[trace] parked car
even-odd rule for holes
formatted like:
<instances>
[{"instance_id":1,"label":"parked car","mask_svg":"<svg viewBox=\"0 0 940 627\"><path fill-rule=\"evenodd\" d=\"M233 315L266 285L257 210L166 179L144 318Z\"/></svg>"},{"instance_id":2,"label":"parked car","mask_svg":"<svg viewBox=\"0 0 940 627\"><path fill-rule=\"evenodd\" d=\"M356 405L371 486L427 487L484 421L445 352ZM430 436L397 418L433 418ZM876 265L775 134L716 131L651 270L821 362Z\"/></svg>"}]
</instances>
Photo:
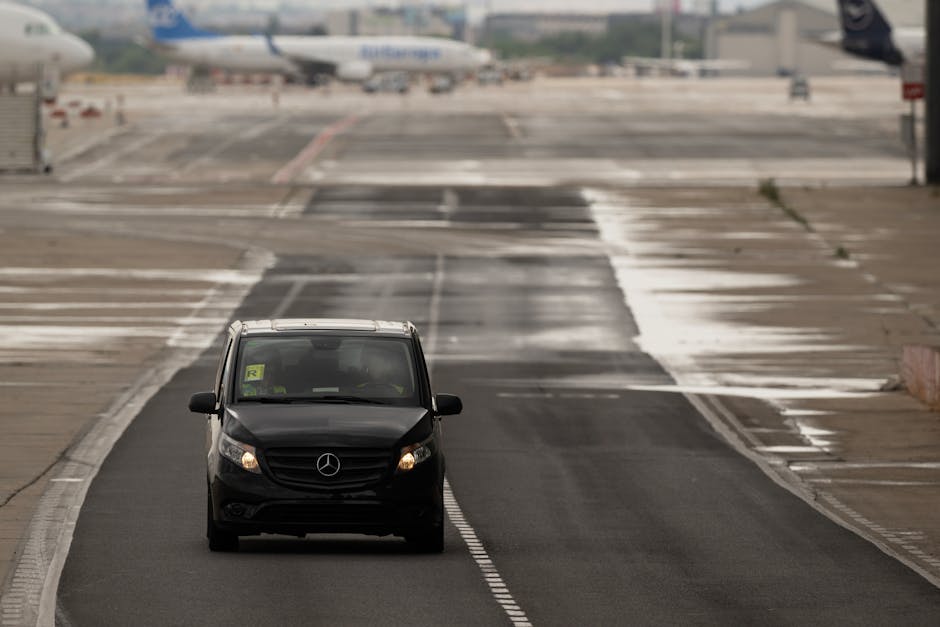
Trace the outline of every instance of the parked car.
<instances>
[{"instance_id":1,"label":"parked car","mask_svg":"<svg viewBox=\"0 0 940 627\"><path fill-rule=\"evenodd\" d=\"M496 68L488 67L490 68L484 68L478 71L477 76L477 81L479 85L502 85L504 80L504 76L502 71Z\"/></svg>"}]
</instances>

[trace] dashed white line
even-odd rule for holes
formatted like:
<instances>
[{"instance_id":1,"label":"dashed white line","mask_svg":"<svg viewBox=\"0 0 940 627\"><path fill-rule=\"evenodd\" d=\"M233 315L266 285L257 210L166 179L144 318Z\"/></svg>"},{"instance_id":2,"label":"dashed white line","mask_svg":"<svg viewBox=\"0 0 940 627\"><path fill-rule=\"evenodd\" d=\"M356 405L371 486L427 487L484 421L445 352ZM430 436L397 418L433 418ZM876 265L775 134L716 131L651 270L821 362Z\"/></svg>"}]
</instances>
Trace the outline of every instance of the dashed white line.
<instances>
[{"instance_id":1,"label":"dashed white line","mask_svg":"<svg viewBox=\"0 0 940 627\"><path fill-rule=\"evenodd\" d=\"M514 626L519 627L531 627L532 623L516 601L495 566L490 556L471 525L467 521L446 478L444 484L444 507L450 521L456 527L470 554L480 570L494 600L498 603ZM429 308L429 316L427 342L428 365L429 371L433 371L433 356L436 352L439 335L440 311L444 281L445 267L443 255L437 255L432 292Z\"/></svg>"}]
</instances>

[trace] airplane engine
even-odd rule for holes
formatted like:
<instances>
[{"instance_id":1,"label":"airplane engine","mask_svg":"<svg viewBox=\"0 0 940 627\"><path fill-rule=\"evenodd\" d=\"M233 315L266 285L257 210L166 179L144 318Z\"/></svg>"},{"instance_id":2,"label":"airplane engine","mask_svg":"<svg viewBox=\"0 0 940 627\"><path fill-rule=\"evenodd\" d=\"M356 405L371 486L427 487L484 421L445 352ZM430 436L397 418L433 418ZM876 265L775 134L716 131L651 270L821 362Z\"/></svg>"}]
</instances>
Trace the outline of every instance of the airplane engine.
<instances>
[{"instance_id":1,"label":"airplane engine","mask_svg":"<svg viewBox=\"0 0 940 627\"><path fill-rule=\"evenodd\" d=\"M344 81L359 82L367 80L373 74L373 67L371 63L364 61L351 61L337 66L335 74L337 78Z\"/></svg>"}]
</instances>

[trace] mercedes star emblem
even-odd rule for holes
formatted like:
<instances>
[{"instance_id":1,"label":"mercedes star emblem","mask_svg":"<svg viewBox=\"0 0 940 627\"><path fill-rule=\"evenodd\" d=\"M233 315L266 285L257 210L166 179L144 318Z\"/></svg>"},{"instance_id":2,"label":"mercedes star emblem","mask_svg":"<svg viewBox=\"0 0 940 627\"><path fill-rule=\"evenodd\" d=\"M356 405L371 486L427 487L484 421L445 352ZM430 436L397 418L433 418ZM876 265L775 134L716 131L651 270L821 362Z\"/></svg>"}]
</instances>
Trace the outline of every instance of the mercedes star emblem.
<instances>
[{"instance_id":1,"label":"mercedes star emblem","mask_svg":"<svg viewBox=\"0 0 940 627\"><path fill-rule=\"evenodd\" d=\"M326 477L332 477L338 474L341 466L339 458L334 453L324 453L317 458L316 467L320 474Z\"/></svg>"}]
</instances>

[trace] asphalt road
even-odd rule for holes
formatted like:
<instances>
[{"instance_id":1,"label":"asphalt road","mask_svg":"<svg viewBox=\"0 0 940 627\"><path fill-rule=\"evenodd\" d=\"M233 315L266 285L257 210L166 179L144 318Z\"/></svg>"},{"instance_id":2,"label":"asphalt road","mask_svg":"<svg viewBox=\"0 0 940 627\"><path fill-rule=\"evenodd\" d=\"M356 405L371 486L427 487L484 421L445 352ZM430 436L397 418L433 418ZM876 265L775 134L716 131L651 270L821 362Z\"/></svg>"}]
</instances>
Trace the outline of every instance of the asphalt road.
<instances>
[{"instance_id":1,"label":"asphalt road","mask_svg":"<svg viewBox=\"0 0 940 627\"><path fill-rule=\"evenodd\" d=\"M565 189L483 189L469 188L428 190L343 188L320 190L304 215L310 218L362 219L427 229L429 223L503 224L522 241L536 233L560 241L554 251L494 256L469 250L390 257L367 249L327 255L285 255L246 299L238 317L351 316L412 319L432 341L435 390L461 394L467 411L444 422L449 481L459 504L519 606L534 625L661 624L936 624L940 595L931 585L865 541L835 525L777 485L727 445L680 394L626 391L624 382L666 381L662 369L631 342L636 330L606 256L566 252L563 239L597 237L589 213L576 193ZM88 493L59 588L59 622L72 625L313 624L497 625L510 623L453 524L447 526L446 552L439 556L414 555L398 539L316 536L304 540L272 538L245 539L238 554L210 554L204 536L204 419L185 410L189 394L209 386L216 357L213 349L155 396L117 444Z\"/></svg>"}]
</instances>

